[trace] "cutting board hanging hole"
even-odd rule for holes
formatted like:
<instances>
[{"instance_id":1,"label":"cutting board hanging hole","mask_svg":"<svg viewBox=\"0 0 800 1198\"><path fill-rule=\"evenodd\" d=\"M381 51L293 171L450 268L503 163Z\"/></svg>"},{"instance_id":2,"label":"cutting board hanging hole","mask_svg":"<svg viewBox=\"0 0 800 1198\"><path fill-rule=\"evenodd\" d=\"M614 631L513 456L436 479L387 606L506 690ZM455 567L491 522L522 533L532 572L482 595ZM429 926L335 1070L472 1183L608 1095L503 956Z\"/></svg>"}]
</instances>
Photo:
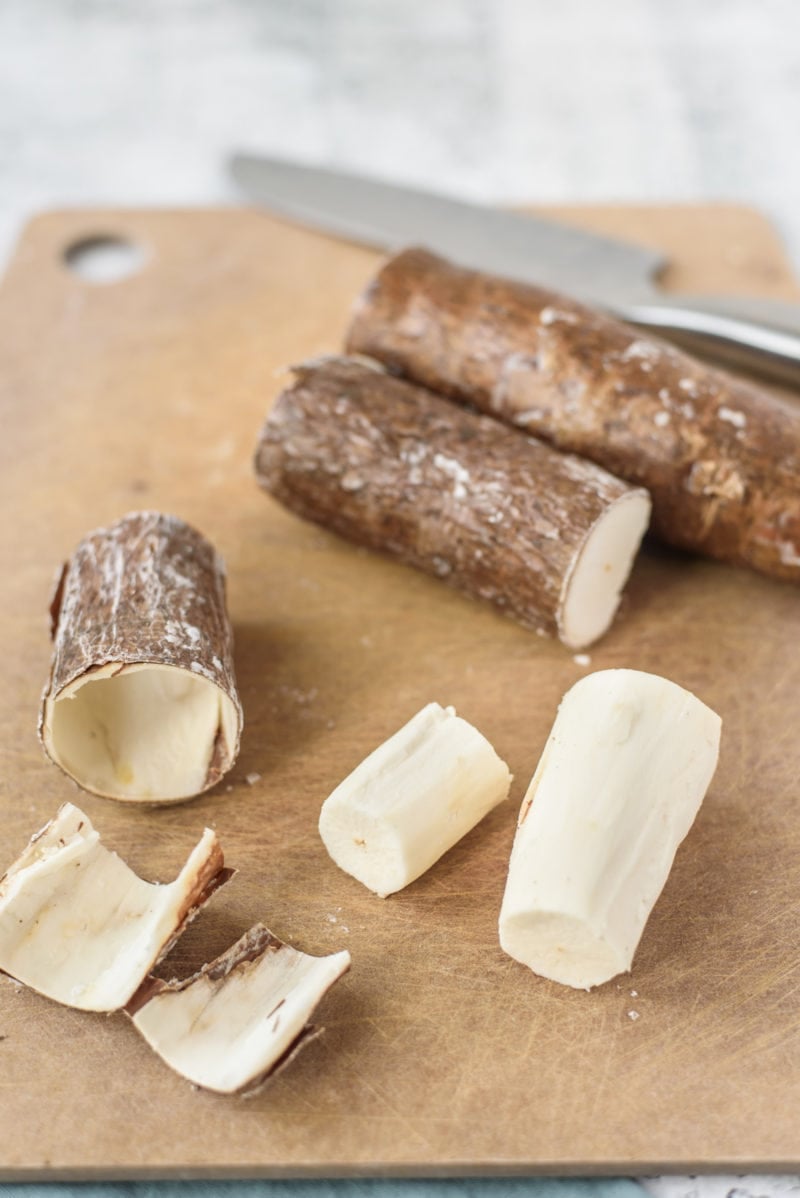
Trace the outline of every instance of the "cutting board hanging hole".
<instances>
[{"instance_id":1,"label":"cutting board hanging hole","mask_svg":"<svg viewBox=\"0 0 800 1198\"><path fill-rule=\"evenodd\" d=\"M102 285L121 281L138 273L146 263L148 256L146 248L123 236L102 234L83 237L70 243L63 252L63 258L67 267L82 280L91 284Z\"/></svg>"}]
</instances>

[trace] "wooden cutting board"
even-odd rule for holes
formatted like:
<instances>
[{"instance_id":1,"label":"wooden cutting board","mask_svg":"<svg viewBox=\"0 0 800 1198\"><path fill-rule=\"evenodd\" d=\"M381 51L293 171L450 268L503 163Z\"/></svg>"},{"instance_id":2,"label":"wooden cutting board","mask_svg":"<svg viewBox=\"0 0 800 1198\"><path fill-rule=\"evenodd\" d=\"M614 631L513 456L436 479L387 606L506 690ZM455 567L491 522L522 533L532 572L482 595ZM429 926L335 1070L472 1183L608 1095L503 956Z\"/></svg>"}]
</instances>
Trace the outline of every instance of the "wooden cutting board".
<instances>
[{"instance_id":1,"label":"wooden cutting board","mask_svg":"<svg viewBox=\"0 0 800 1198\"><path fill-rule=\"evenodd\" d=\"M800 1162L800 980L798 921L800 890L800 605L797 589L650 546L636 565L621 614L609 635L591 651L591 669L626 666L662 673L694 691L724 718L723 753L712 788L647 928L631 974L586 994L540 980L499 951L496 921L518 806L564 691L585 671L561 645L543 640L425 576L358 550L288 515L255 487L250 465L256 435L286 363L339 347L349 305L375 266L375 256L245 211L75 212L42 215L27 228L0 293L2 423L0 868L6 866L65 799L81 804L109 844L149 880L173 878L206 823L217 828L229 862L241 870L174 950L168 971L183 975L226 947L257 919L312 954L349 948L353 970L324 1000L318 1017L328 1030L259 1096L247 1102L196 1091L157 1060L124 1017L72 1012L0 978L0 1177L549 1172L796 1168ZM201 800L162 810L133 809L80 793L42 757L35 735L37 706L49 659L45 615L52 572L85 531L142 506L176 512L204 529L227 558L246 733L234 775ZM517 775L511 798L409 890L382 902L333 866L315 832L320 801L365 754L431 699L453 705L491 739ZM671 287L792 297L798 293L775 237L761 217L740 208L684 208L563 210L570 220L656 245L672 256ZM64 250L79 239L104 232L131 238L148 252L144 269L124 282L84 283L65 267Z\"/></svg>"}]
</instances>

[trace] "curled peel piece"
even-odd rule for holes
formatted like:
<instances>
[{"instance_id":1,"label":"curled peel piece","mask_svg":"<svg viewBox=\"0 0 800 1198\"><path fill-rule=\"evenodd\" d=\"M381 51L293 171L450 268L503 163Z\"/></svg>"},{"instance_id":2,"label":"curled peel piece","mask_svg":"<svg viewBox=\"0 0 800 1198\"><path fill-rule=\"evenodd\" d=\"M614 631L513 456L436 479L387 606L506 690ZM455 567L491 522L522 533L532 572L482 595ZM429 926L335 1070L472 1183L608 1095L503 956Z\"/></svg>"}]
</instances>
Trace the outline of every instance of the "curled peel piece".
<instances>
[{"instance_id":1,"label":"curled peel piece","mask_svg":"<svg viewBox=\"0 0 800 1198\"><path fill-rule=\"evenodd\" d=\"M112 1011L124 1007L158 959L168 950L210 895L232 876L233 871L224 868L222 851L214 833L207 829L174 882L162 885L144 882L114 853L105 848L87 816L72 804L64 804L52 821L34 836L22 854L0 881L0 969L38 992L65 1005L83 1010Z\"/></svg>"},{"instance_id":2,"label":"curled peel piece","mask_svg":"<svg viewBox=\"0 0 800 1198\"><path fill-rule=\"evenodd\" d=\"M127 1012L148 1044L172 1069L200 1087L221 1093L252 1092L320 1031L309 1025L307 1021L327 990L350 968L350 954L345 951L319 958L300 952L276 938L264 925L257 924L221 956L184 981L165 982L150 977L128 1005Z\"/></svg>"},{"instance_id":3,"label":"curled peel piece","mask_svg":"<svg viewBox=\"0 0 800 1198\"><path fill-rule=\"evenodd\" d=\"M40 736L47 755L85 790L120 800L156 803L181 801L209 789L231 768L238 750L243 715L235 684L232 656L232 634L226 610L224 563L200 532L176 517L156 512L136 512L85 536L62 572L51 607L54 646L51 671L40 714Z\"/></svg>"},{"instance_id":4,"label":"curled peel piece","mask_svg":"<svg viewBox=\"0 0 800 1198\"><path fill-rule=\"evenodd\" d=\"M318 826L324 845L337 865L381 897L398 891L420 876L500 802L507 798L512 778L507 766L483 735L450 707L444 709L437 703L429 704L371 754L324 801Z\"/></svg>"},{"instance_id":5,"label":"curled peel piece","mask_svg":"<svg viewBox=\"0 0 800 1198\"><path fill-rule=\"evenodd\" d=\"M625 668L588 674L567 692L521 807L500 917L500 940L503 950L539 975L576 988L592 988L629 969L647 920L668 876L677 848L689 831L716 769L720 742L721 718L686 689L662 677Z\"/></svg>"}]
</instances>

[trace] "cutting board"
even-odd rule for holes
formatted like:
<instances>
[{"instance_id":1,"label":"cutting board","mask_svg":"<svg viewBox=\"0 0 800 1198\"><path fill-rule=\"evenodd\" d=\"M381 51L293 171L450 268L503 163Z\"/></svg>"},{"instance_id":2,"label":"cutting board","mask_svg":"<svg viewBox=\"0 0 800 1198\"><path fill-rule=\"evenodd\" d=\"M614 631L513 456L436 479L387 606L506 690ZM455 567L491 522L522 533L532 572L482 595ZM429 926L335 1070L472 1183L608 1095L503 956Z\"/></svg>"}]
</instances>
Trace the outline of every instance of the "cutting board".
<instances>
[{"instance_id":1,"label":"cutting board","mask_svg":"<svg viewBox=\"0 0 800 1198\"><path fill-rule=\"evenodd\" d=\"M795 1168L800 1164L800 980L798 917L800 886L800 601L790 586L648 545L637 562L616 625L581 666L569 652L432 580L298 521L257 489L250 469L255 437L288 363L339 347L350 303L375 267L375 255L282 224L254 211L99 211L44 214L27 227L0 292L0 382L2 401L0 864L5 867L64 800L81 803L107 843L147 880L171 880L206 824L215 827L237 876L188 931L164 969L184 977L261 919L278 935L314 955L349 948L353 967L317 1011L327 1032L249 1102L198 1091L163 1066L122 1014L109 1017L69 1011L2 978L0 986L0 1172L3 1178L558 1172ZM83 794L42 757L34 730L49 654L45 615L53 570L86 530L145 506L175 512L201 527L226 557L245 730L240 759L229 779L199 800L163 809L138 809ZM659 672L694 691L724 717L720 768L645 932L631 973L587 994L541 980L500 952L496 923L518 806L564 692L588 669L624 666ZM512 795L420 881L381 901L332 865L315 831L320 802L357 762L430 700L453 705L488 736L516 774ZM670 287L793 297L797 292L778 242L763 218L737 207L562 210L569 220L655 245L671 256ZM64 263L70 245L100 233L129 238L144 250L143 268L124 281L102 285L80 280Z\"/></svg>"}]
</instances>

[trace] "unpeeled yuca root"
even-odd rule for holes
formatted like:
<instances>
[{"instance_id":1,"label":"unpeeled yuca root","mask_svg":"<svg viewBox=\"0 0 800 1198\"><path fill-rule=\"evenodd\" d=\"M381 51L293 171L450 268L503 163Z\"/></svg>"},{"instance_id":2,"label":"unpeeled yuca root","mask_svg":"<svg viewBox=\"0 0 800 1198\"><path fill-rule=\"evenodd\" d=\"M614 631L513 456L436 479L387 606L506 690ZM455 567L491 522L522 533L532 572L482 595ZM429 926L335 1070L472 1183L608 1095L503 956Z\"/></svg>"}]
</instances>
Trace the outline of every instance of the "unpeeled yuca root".
<instances>
[{"instance_id":1,"label":"unpeeled yuca root","mask_svg":"<svg viewBox=\"0 0 800 1198\"><path fill-rule=\"evenodd\" d=\"M230 769L237 755L243 714L236 690L232 656L232 635L226 609L224 564L202 534L174 516L140 511L85 536L63 569L52 607L54 648L49 682L43 700L39 728L43 746L52 760L85 789L115 799L155 803L180 801L210 788Z\"/></svg>"},{"instance_id":2,"label":"unpeeled yuca root","mask_svg":"<svg viewBox=\"0 0 800 1198\"><path fill-rule=\"evenodd\" d=\"M651 910L666 880L678 847L692 824L715 770L720 746L720 717L688 691L664 678L634 670L602 670L583 678L566 693L520 811L499 923L502 948L542 977L587 990L629 969Z\"/></svg>"},{"instance_id":3,"label":"unpeeled yuca root","mask_svg":"<svg viewBox=\"0 0 800 1198\"><path fill-rule=\"evenodd\" d=\"M408 250L389 260L356 305L347 349L373 356L410 379L490 413L564 450L593 460L622 479L647 488L653 500L653 531L668 543L781 578L800 582L800 410L749 384L712 369L667 344L571 300L545 290L457 267L423 250Z\"/></svg>"},{"instance_id":4,"label":"unpeeled yuca root","mask_svg":"<svg viewBox=\"0 0 800 1198\"><path fill-rule=\"evenodd\" d=\"M630 669L599 671L580 680L565 696L520 811L500 917L501 948L541 976L577 988L592 988L629 969L647 920L669 874L677 848L691 827L715 770L718 756L721 718L689 692L667 679Z\"/></svg>"},{"instance_id":5,"label":"unpeeled yuca root","mask_svg":"<svg viewBox=\"0 0 800 1198\"><path fill-rule=\"evenodd\" d=\"M261 485L295 513L443 579L469 595L487 600L525 625L556 635L572 649L589 645L609 628L650 513L647 492L631 487L592 464L515 433L498 422L464 410L419 387L388 376L379 368L351 358L332 358L297 367L295 382L280 395L263 428L256 454L256 474Z\"/></svg>"},{"instance_id":6,"label":"unpeeled yuca root","mask_svg":"<svg viewBox=\"0 0 800 1198\"><path fill-rule=\"evenodd\" d=\"M494 807L507 798L512 776L491 745L472 725L457 716L453 708L430 703L370 755L324 800L318 830L335 864L382 897L398 891L419 877Z\"/></svg>"}]
</instances>

